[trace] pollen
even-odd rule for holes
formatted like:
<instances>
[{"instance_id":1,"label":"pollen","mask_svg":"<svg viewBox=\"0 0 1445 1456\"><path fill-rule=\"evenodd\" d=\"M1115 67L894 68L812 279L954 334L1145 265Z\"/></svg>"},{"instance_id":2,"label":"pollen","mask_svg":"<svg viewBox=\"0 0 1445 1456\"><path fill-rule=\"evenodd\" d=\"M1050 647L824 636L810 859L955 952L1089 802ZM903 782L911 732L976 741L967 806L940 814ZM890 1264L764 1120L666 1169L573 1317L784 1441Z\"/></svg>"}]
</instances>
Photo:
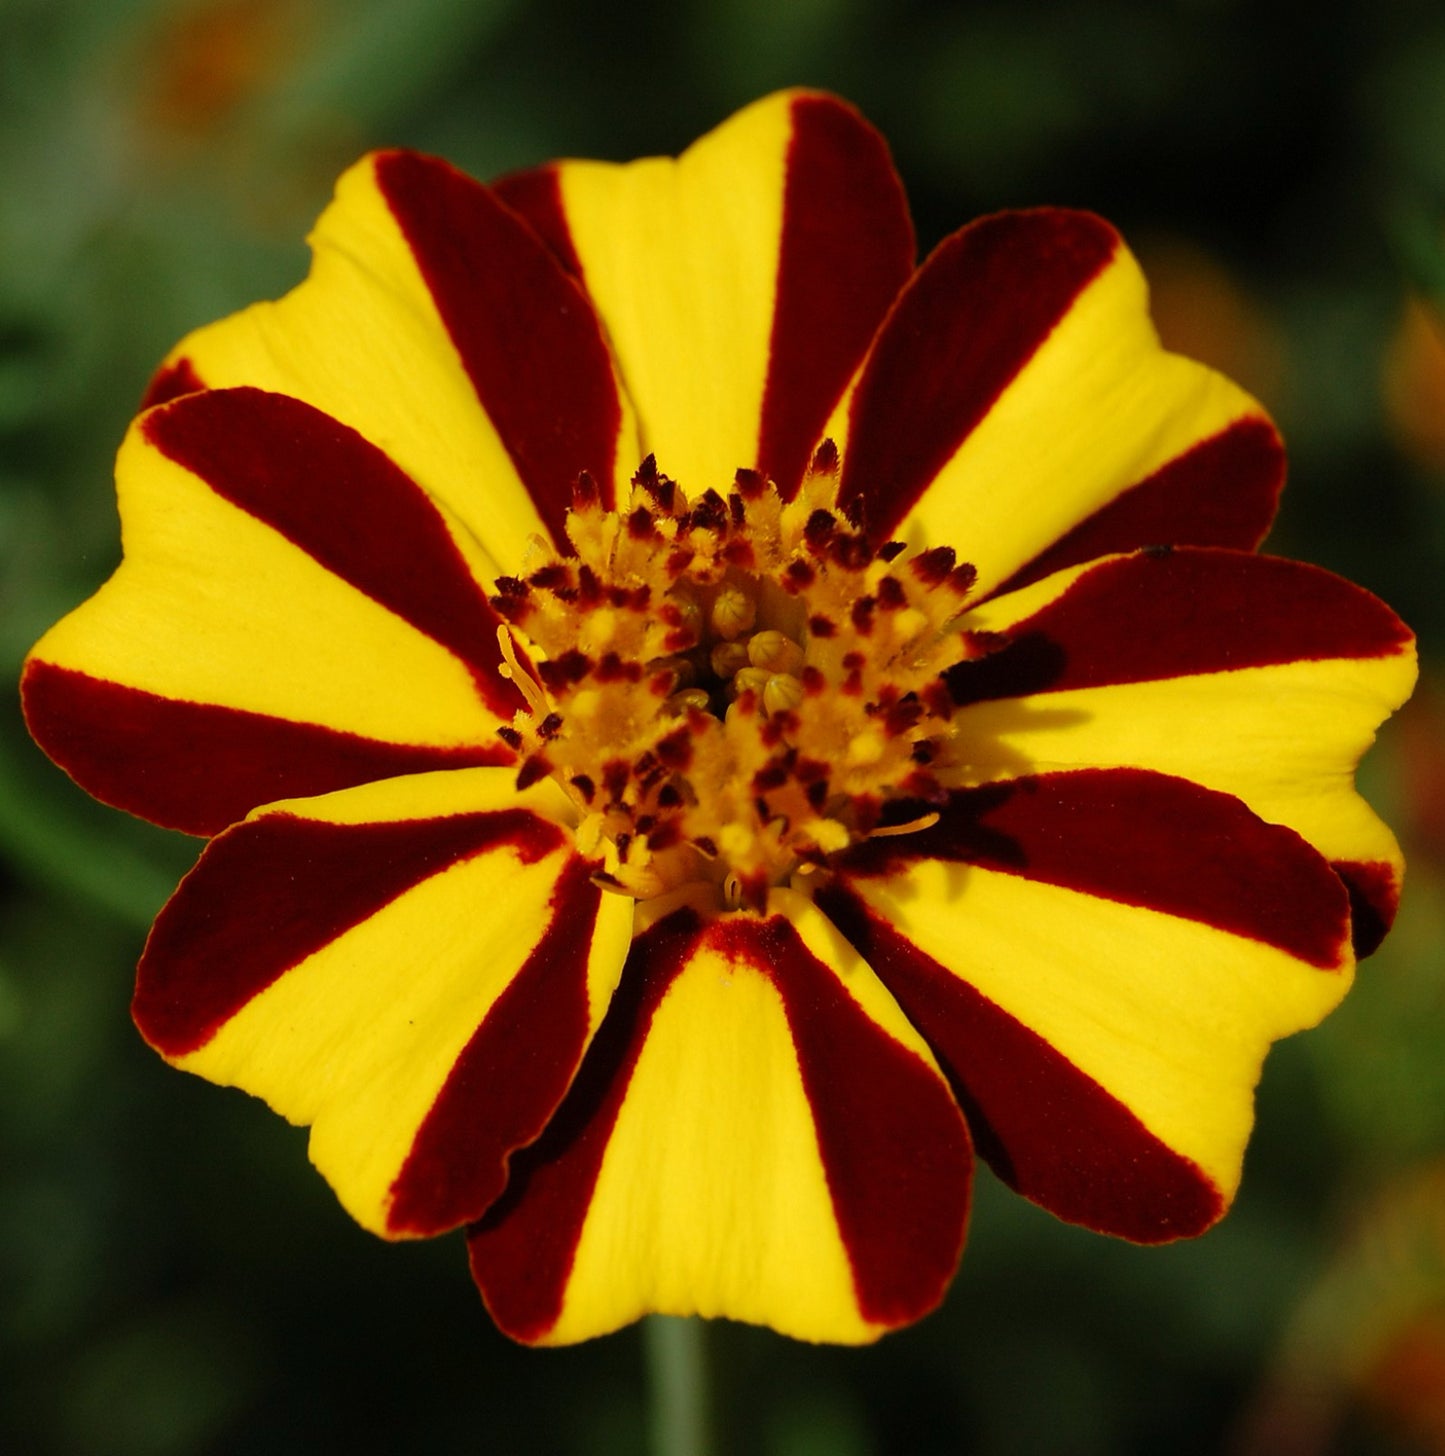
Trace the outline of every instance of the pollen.
<instances>
[{"instance_id":1,"label":"pollen","mask_svg":"<svg viewBox=\"0 0 1445 1456\"><path fill-rule=\"evenodd\" d=\"M964 767L943 672L988 648L958 626L974 577L947 547L912 554L899 542L872 544L837 501L838 454L829 443L819 451L795 498L788 502L756 472L741 470L726 493L710 487L691 498L647 457L616 511L605 510L591 481L580 482L566 524L568 552L535 542L525 575L499 579L493 602L503 620L501 654L524 705L499 733L518 756L520 784L552 777L576 806L578 852L595 862L597 883L641 899L697 884L721 911L760 909L774 884L813 885L831 857L873 834L923 828Z\"/></svg>"}]
</instances>

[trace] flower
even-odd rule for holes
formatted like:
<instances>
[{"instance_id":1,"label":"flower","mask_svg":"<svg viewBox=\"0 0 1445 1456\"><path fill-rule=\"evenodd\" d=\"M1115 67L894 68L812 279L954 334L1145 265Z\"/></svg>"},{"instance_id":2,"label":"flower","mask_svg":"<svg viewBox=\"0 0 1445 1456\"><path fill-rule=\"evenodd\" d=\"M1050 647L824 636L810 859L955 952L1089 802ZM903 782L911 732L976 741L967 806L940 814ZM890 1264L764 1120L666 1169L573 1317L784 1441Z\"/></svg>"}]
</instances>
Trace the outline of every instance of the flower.
<instances>
[{"instance_id":1,"label":"flower","mask_svg":"<svg viewBox=\"0 0 1445 1456\"><path fill-rule=\"evenodd\" d=\"M175 1065L248 1090L311 1131L310 1156L360 1223L393 1238L467 1227L473 1274L499 1326L524 1341L573 1342L654 1311L734 1316L805 1338L859 1343L924 1314L942 1298L964 1243L974 1148L1003 1180L1066 1220L1147 1243L1201 1232L1234 1195L1265 1049L1333 1008L1394 914L1400 853L1351 785L1356 760L1414 680L1411 635L1379 601L1321 570L1257 554L1284 472L1279 438L1258 405L1219 375L1158 348L1139 271L1112 228L1091 215L1050 209L984 218L945 240L917 269L907 208L883 141L855 111L830 96L790 91L753 104L673 161L564 162L483 188L433 158L385 151L349 170L315 230L312 273L293 293L193 333L165 361L117 460L126 559L109 584L41 640L24 670L27 718L38 742L92 794L159 823L213 838L151 931L133 1008L143 1035Z\"/></svg>"}]
</instances>

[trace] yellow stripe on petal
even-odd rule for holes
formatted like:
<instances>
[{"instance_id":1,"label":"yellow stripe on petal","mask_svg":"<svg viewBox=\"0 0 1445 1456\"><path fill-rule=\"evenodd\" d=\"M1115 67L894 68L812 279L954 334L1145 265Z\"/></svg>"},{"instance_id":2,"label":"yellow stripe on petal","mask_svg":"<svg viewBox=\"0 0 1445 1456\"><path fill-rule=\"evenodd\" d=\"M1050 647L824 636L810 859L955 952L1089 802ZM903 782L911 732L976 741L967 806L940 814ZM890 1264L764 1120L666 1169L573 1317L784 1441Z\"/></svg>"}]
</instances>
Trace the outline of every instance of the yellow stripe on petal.
<instances>
[{"instance_id":1,"label":"yellow stripe on petal","mask_svg":"<svg viewBox=\"0 0 1445 1456\"><path fill-rule=\"evenodd\" d=\"M433 1232L477 1217L502 1188L509 1152L537 1135L562 1095L611 995L631 936L631 902L598 892L552 814L560 797L548 787L520 797L508 771L483 769L406 778L270 807L216 840L158 921L142 965L135 1012L140 1025L177 1066L261 1097L292 1122L312 1125L310 1156L354 1218L380 1234ZM517 1064L497 1073L509 1050ZM530 974L537 986L517 991ZM475 1050L492 1033L483 1058Z\"/></svg>"},{"instance_id":2,"label":"yellow stripe on petal","mask_svg":"<svg viewBox=\"0 0 1445 1456\"><path fill-rule=\"evenodd\" d=\"M1133 1113L1148 1132L1202 1169L1227 1200L1235 1190L1253 1117L1253 1091L1271 1041L1316 1023L1346 994L1350 970L1322 973L1278 949L1192 921L991 870L922 861L885 880L860 880L852 886L874 912L926 955L964 976L983 995L1033 1032Z\"/></svg>"},{"instance_id":3,"label":"yellow stripe on petal","mask_svg":"<svg viewBox=\"0 0 1445 1456\"><path fill-rule=\"evenodd\" d=\"M798 1078L796 1056L782 999L766 975L704 945L674 983L653 1019L605 1158L568 1282L565 1309L550 1338L565 1344L627 1323L645 1313L721 1315L774 1327L797 1338L866 1341L877 1335L858 1314L847 1256L835 1223L808 1100Z\"/></svg>"},{"instance_id":4,"label":"yellow stripe on petal","mask_svg":"<svg viewBox=\"0 0 1445 1456\"><path fill-rule=\"evenodd\" d=\"M147 445L138 427L123 445L116 469L127 559L100 592L45 635L33 657L163 697L225 706L319 725L375 738L415 744L456 745L489 741L498 720L481 702L471 674L459 659L360 591L321 567L314 558Z\"/></svg>"},{"instance_id":5,"label":"yellow stripe on petal","mask_svg":"<svg viewBox=\"0 0 1445 1456\"><path fill-rule=\"evenodd\" d=\"M600 1334L649 1312L719 1316L765 1324L797 1337L857 1344L923 1313L941 1298L961 1248L968 1199L970 1148L962 1120L929 1051L862 960L803 897L778 891L767 918L728 916L706 924L686 908L663 916L638 938L617 996L567 1103L537 1146L520 1156L507 1198L471 1235L473 1270L496 1319L518 1338L562 1344Z\"/></svg>"},{"instance_id":6,"label":"yellow stripe on petal","mask_svg":"<svg viewBox=\"0 0 1445 1456\"><path fill-rule=\"evenodd\" d=\"M1067 570L975 608L960 623L984 645L984 655L950 671L959 737L968 744L966 773L972 783L1076 767L1140 767L1183 777L1241 798L1264 819L1296 829L1329 859L1399 865L1393 838L1353 790L1353 773L1381 721L1407 698L1417 674L1413 638L1393 614L1369 594L1314 567L1236 552L1191 549L1111 558Z\"/></svg>"},{"instance_id":7,"label":"yellow stripe on petal","mask_svg":"<svg viewBox=\"0 0 1445 1456\"><path fill-rule=\"evenodd\" d=\"M551 484L553 498L540 507L524 480L525 453L561 425L494 418L482 401L415 251L383 189L377 170L393 153L364 158L344 174L310 237L314 260L308 278L282 300L257 304L188 336L168 355L168 369L183 361L207 388L252 385L301 399L357 430L381 448L457 517L483 549L489 577L519 569L530 535L559 523L569 485L579 470L599 468L591 457L571 461ZM514 219L512 248L526 257L491 256L488 266L494 274L511 264L512 312L540 263L541 245ZM637 457L625 403L603 379L619 417L612 432L623 444L605 470L629 472ZM585 300L546 259L548 297L534 301L553 316L551 292L570 293L572 311L579 321L589 320ZM552 360L554 415L567 413L567 382L578 367L575 356ZM439 163L407 158L436 173L437 184L470 195L484 191ZM511 350L514 372L523 369L523 351L499 322L493 330L497 348ZM605 357L588 374L606 373Z\"/></svg>"},{"instance_id":8,"label":"yellow stripe on petal","mask_svg":"<svg viewBox=\"0 0 1445 1456\"><path fill-rule=\"evenodd\" d=\"M1148 314L1143 274L1112 229L1089 214L1044 209L985 218L949 238L924 262L880 330L852 400L839 497L859 504L874 530L919 545L950 544L978 569L979 589L988 592L1111 501L1240 420L1264 418L1257 404L1229 381L1196 363L1163 352Z\"/></svg>"},{"instance_id":9,"label":"yellow stripe on petal","mask_svg":"<svg viewBox=\"0 0 1445 1456\"><path fill-rule=\"evenodd\" d=\"M726 485L736 469L755 462L769 359L783 212L785 162L792 131L793 93L782 93L750 105L675 159L651 158L625 165L575 161L558 164L563 207L586 287L606 325L629 394L637 409L644 448L691 494Z\"/></svg>"},{"instance_id":10,"label":"yellow stripe on petal","mask_svg":"<svg viewBox=\"0 0 1445 1456\"><path fill-rule=\"evenodd\" d=\"M1147 309L1147 285L1133 257L1121 248L940 472L903 524L901 535L926 542L951 541L979 570L979 589L988 590L1114 496L1235 421L1259 413L1257 403L1224 376L1183 357L1163 352Z\"/></svg>"},{"instance_id":11,"label":"yellow stripe on petal","mask_svg":"<svg viewBox=\"0 0 1445 1456\"><path fill-rule=\"evenodd\" d=\"M1240 798L1265 820L1295 829L1329 859L1401 863L1394 836L1353 787L1356 764L1374 741L1376 725L1408 696L1415 674L1413 652L1390 658L1292 663L1142 683L1122 684L970 705L954 720L971 745L969 772L980 781L1076 767L1141 767L1179 776Z\"/></svg>"}]
</instances>

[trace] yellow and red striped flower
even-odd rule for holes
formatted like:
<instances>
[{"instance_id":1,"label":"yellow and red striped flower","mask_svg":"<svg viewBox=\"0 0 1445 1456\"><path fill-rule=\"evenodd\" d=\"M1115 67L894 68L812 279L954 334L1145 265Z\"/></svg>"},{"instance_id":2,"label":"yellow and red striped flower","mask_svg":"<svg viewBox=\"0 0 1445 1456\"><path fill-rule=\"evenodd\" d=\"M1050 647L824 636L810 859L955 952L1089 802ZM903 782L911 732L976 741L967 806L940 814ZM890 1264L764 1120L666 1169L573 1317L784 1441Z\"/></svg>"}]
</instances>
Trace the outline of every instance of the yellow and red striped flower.
<instances>
[{"instance_id":1,"label":"yellow and red striped flower","mask_svg":"<svg viewBox=\"0 0 1445 1456\"><path fill-rule=\"evenodd\" d=\"M1219 375L1158 348L1137 267L1113 230L1091 215L1050 209L985 218L947 239L918 267L904 197L881 138L835 98L787 92L751 106L674 161L561 163L484 188L429 157L380 152L348 171L315 230L311 276L291 294L195 332L165 362L118 458L125 560L109 584L41 640L24 672L27 719L45 749L98 798L212 841L156 923L140 968L134 1015L146 1038L176 1065L253 1092L311 1131L311 1156L356 1219L387 1237L468 1228L473 1273L498 1324L525 1341L571 1342L655 1311L732 1316L815 1340L864 1341L937 1305L963 1246L975 1148L1005 1181L1063 1218L1143 1242L1200 1233L1233 1197L1266 1047L1329 1012L1393 916L1401 857L1351 783L1357 758L1414 681L1412 637L1382 603L1322 570L1254 553L1275 511L1283 452L1260 406Z\"/></svg>"}]
</instances>

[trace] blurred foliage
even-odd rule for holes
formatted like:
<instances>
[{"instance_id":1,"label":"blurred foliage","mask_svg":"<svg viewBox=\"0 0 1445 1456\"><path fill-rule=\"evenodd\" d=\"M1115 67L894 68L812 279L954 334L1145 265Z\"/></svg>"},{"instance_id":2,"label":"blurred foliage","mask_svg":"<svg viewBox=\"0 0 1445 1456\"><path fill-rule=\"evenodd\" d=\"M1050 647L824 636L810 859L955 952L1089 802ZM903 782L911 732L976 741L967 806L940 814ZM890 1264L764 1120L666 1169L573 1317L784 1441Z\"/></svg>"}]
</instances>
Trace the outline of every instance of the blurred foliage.
<instances>
[{"instance_id":1,"label":"blurred foliage","mask_svg":"<svg viewBox=\"0 0 1445 1456\"><path fill-rule=\"evenodd\" d=\"M439 151L482 177L566 153L618 157L677 149L742 103L782 83L827 85L855 99L891 137L927 246L977 212L1044 201L1089 206L1119 222L1146 263L1165 340L1237 375L1273 408L1292 447L1293 482L1271 549L1322 561L1387 596L1422 634L1428 686L1368 763L1367 788L1403 833L1413 866L1399 927L1335 1018L1270 1059L1242 1196L1229 1219L1201 1242L1140 1251L1064 1227L982 1179L969 1255L945 1309L870 1351L812 1349L738 1326L712 1328L721 1451L796 1456L1228 1453L1232 1456L1445 1452L1445 687L1439 651L1445 547L1445 14L1426 0L1183 0L954 4L933 0L644 0L623 9L552 0L4 0L0 5L0 656L11 681L31 640L110 572L118 556L109 460L156 360L183 330L296 282L307 263L302 238L340 169L366 146L397 142ZM48 1456L198 1456L202 1453L633 1453L645 1442L642 1352L635 1331L561 1353L523 1352L494 1333L470 1286L459 1240L388 1248L354 1228L304 1162L304 1138L252 1103L169 1072L139 1044L126 1015L131 973L147 924L196 847L93 806L29 746L13 701L0 719L0 1449Z\"/></svg>"}]
</instances>

